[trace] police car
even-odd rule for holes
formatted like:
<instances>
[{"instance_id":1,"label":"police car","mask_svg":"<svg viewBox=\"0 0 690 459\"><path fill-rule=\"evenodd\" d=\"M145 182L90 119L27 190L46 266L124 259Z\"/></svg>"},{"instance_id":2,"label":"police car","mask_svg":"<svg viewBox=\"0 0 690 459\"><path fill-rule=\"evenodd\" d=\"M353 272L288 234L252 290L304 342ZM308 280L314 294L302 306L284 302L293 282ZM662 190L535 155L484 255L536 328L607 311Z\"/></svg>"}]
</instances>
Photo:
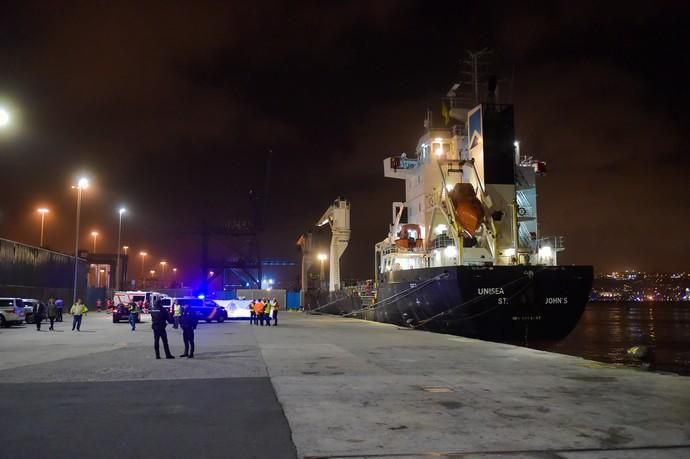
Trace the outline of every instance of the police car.
<instances>
[{"instance_id":1,"label":"police car","mask_svg":"<svg viewBox=\"0 0 690 459\"><path fill-rule=\"evenodd\" d=\"M25 320L25 316L23 300L20 298L0 297L0 327L7 327L13 324L20 324Z\"/></svg>"},{"instance_id":2,"label":"police car","mask_svg":"<svg viewBox=\"0 0 690 459\"><path fill-rule=\"evenodd\" d=\"M172 305L175 300L182 306L187 305L191 307L192 311L200 322L202 320L208 323L214 321L221 323L228 319L227 310L223 307L218 305L212 301L207 301L201 298L195 297L179 297L175 298L164 298L161 303L163 307L167 309L172 316L173 312Z\"/></svg>"}]
</instances>

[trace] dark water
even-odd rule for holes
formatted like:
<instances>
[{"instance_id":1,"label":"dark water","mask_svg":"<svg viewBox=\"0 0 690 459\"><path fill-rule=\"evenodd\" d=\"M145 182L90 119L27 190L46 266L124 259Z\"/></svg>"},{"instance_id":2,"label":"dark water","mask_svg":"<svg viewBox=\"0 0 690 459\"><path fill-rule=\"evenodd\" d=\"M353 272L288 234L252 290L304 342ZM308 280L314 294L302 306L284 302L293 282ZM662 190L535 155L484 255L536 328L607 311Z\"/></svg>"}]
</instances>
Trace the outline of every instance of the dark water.
<instances>
[{"instance_id":1,"label":"dark water","mask_svg":"<svg viewBox=\"0 0 690 459\"><path fill-rule=\"evenodd\" d=\"M632 302L626 303L588 303L584 313L577 326L566 339L554 345L546 345L539 343L529 343L529 347L582 357L603 362L639 365L634 359L627 355L626 350L635 345L651 345L653 349L656 369L690 376L690 302L662 302L652 303Z\"/></svg>"}]
</instances>

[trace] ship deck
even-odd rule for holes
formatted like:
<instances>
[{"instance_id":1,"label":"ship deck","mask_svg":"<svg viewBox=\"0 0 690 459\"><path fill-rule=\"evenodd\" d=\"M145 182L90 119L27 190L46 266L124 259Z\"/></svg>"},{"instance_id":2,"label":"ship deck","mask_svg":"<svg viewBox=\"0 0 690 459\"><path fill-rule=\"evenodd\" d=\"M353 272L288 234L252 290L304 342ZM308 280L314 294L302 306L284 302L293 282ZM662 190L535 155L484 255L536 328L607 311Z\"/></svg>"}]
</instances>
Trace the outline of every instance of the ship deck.
<instances>
[{"instance_id":1,"label":"ship deck","mask_svg":"<svg viewBox=\"0 0 690 459\"><path fill-rule=\"evenodd\" d=\"M5 445L15 445L0 454L6 457L38 457L49 453L56 457L187 457L319 457L342 458L364 457L563 458L604 458L690 457L690 378L611 366L573 357L459 337L403 329L375 322L282 312L279 327L256 327L242 321L198 326L196 359L153 360L151 327L145 322L132 334L126 324L111 324L107 315L89 314L79 335L70 331L66 322L54 333L36 332L30 327L1 330L0 343L4 356L0 363L0 386L5 394L15 394L3 400L3 413L9 420L0 437ZM175 355L181 353L180 331L167 328ZM69 425L81 425L79 441L69 441ZM46 433L39 442L15 443L33 438L36 430ZM117 426L117 436L109 426Z\"/></svg>"}]
</instances>

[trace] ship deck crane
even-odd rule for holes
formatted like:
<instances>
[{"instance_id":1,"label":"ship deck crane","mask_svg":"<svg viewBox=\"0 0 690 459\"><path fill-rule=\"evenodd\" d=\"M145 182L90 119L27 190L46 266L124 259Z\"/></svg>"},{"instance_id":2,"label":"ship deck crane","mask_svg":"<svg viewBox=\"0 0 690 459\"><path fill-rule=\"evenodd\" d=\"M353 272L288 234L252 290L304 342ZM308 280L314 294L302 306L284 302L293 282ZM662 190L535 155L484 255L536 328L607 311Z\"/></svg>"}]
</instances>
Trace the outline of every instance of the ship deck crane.
<instances>
[{"instance_id":1,"label":"ship deck crane","mask_svg":"<svg viewBox=\"0 0 690 459\"><path fill-rule=\"evenodd\" d=\"M341 285L340 272L340 259L347 247L350 239L351 230L350 227L350 202L344 199L339 196L328 209L324 213L317 223L318 226L330 225L332 235L331 237L329 263L329 291L333 291L340 290Z\"/></svg>"},{"instance_id":2,"label":"ship deck crane","mask_svg":"<svg viewBox=\"0 0 690 459\"><path fill-rule=\"evenodd\" d=\"M329 291L333 291L340 290L341 285L340 274L340 259L347 247L350 239L351 230L350 227L350 202L340 197L339 196L326 210L315 225L320 227L328 224L331 229L331 236L329 260ZM297 244L301 247L303 256L302 265L302 289L304 293L307 290L306 281L307 272L313 261L311 234L307 233L298 240Z\"/></svg>"}]
</instances>

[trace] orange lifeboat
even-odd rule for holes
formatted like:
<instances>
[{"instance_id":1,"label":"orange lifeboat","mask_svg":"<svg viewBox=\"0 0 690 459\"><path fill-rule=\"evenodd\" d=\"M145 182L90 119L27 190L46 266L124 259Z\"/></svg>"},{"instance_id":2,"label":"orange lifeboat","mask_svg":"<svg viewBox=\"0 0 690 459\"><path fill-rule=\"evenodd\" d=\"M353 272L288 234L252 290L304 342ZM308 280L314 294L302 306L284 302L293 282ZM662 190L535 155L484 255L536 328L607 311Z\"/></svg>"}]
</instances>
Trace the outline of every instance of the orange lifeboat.
<instances>
[{"instance_id":1,"label":"orange lifeboat","mask_svg":"<svg viewBox=\"0 0 690 459\"><path fill-rule=\"evenodd\" d=\"M485 216L484 208L477 197L473 186L468 183L457 183L449 195L454 206L455 218L457 222L472 238L475 234Z\"/></svg>"},{"instance_id":2,"label":"orange lifeboat","mask_svg":"<svg viewBox=\"0 0 690 459\"><path fill-rule=\"evenodd\" d=\"M417 247L423 247L423 239L421 239L421 229L419 225L415 224L404 224L401 228L399 235L399 239L395 239L395 244L399 247L407 249L413 249Z\"/></svg>"}]
</instances>

